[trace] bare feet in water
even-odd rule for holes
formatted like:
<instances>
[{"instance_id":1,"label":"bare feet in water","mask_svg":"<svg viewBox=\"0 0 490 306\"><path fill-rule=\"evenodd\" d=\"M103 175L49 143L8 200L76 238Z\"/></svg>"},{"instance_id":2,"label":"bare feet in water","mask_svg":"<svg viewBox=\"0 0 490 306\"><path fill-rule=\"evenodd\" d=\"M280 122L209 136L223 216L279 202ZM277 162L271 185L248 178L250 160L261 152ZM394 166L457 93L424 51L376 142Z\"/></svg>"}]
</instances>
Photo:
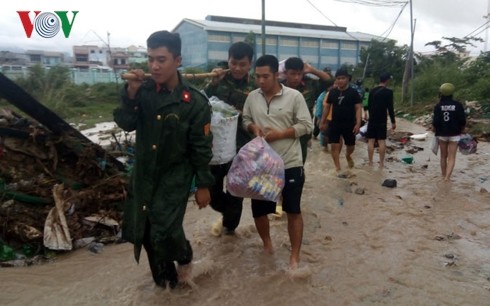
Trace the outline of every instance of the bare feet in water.
<instances>
[{"instance_id":1,"label":"bare feet in water","mask_svg":"<svg viewBox=\"0 0 490 306\"><path fill-rule=\"evenodd\" d=\"M292 270L294 270L298 268L299 263L299 259L291 257L290 258L289 265L289 269Z\"/></svg>"},{"instance_id":2,"label":"bare feet in water","mask_svg":"<svg viewBox=\"0 0 490 306\"><path fill-rule=\"evenodd\" d=\"M354 166L354 162L352 158L353 157L348 156L350 157L347 157L347 161L348 165L349 168L353 168Z\"/></svg>"},{"instance_id":3,"label":"bare feet in water","mask_svg":"<svg viewBox=\"0 0 490 306\"><path fill-rule=\"evenodd\" d=\"M191 280L192 268L192 261L191 263L184 265L178 265L177 269L178 279L179 282L187 282Z\"/></svg>"}]
</instances>

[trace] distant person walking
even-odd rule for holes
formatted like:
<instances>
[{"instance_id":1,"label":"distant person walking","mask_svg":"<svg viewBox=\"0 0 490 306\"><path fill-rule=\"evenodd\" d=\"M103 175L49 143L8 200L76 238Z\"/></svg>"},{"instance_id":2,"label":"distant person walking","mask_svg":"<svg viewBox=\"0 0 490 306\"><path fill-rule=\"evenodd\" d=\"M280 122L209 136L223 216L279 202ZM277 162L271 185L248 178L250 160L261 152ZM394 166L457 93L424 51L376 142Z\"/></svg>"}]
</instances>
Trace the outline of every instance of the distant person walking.
<instances>
[{"instance_id":1,"label":"distant person walking","mask_svg":"<svg viewBox=\"0 0 490 306\"><path fill-rule=\"evenodd\" d=\"M355 89L349 86L349 80L350 76L346 70L338 69L335 75L337 87L332 89L328 94L327 105L322 114L321 127L322 132L327 130L327 117L332 107L332 118L328 125L328 141L331 146L331 153L337 173L341 170L340 162L341 138L343 138L346 148L346 157L349 168L354 168L354 162L352 157L355 147L355 136L359 131L361 123L361 114L362 110L361 101L361 97Z\"/></svg>"},{"instance_id":2,"label":"distant person walking","mask_svg":"<svg viewBox=\"0 0 490 306\"><path fill-rule=\"evenodd\" d=\"M366 87L365 90L364 96L362 101L363 107L363 114L362 119L366 122L367 122L369 117L368 114L368 102L370 93L370 89Z\"/></svg>"},{"instance_id":3,"label":"distant person walking","mask_svg":"<svg viewBox=\"0 0 490 306\"><path fill-rule=\"evenodd\" d=\"M458 143L461 137L460 136L464 129L466 124L466 119L463 106L460 102L453 100L453 95L455 88L453 84L449 83L445 83L440 86L439 93L440 100L434 108L433 115L433 126L438 142L440 150L440 164L442 175L445 181L449 181L455 166Z\"/></svg>"},{"instance_id":4,"label":"distant person walking","mask_svg":"<svg viewBox=\"0 0 490 306\"><path fill-rule=\"evenodd\" d=\"M393 101L393 91L387 87L392 77L390 73L384 73L380 75L380 82L378 86L374 87L369 95L368 106L369 120L367 128L366 137L368 140L368 154L369 166L373 166L373 160L375 141L378 141L379 159L379 167L384 169L384 162L386 149L387 127L387 116L389 113L392 131L396 129Z\"/></svg>"}]
</instances>

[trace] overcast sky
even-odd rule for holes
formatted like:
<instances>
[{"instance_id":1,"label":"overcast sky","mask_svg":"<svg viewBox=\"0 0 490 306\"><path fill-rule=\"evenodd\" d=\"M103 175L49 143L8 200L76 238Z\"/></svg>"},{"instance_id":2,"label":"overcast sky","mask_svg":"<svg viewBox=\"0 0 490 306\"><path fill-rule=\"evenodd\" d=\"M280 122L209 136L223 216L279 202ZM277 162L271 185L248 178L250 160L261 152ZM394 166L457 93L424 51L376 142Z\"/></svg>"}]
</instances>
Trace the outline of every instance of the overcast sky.
<instances>
[{"instance_id":1,"label":"overcast sky","mask_svg":"<svg viewBox=\"0 0 490 306\"><path fill-rule=\"evenodd\" d=\"M110 47L126 47L130 45L145 45L146 38L153 32L159 30L173 30L183 18L204 19L208 15L213 15L260 19L262 15L261 0L191 0L157 1L143 0L135 1L83 0L22 0L18 1L3 1L0 13L0 50L15 48L71 52L71 45L93 44L101 46L108 42L107 33L110 33ZM352 3L366 1L352 0L297 0L293 1L279 0L265 0L265 17L269 20L328 25L335 25L346 27L349 32L361 32L385 36L401 10L401 5L389 7L369 6ZM413 16L416 21L414 48L416 52L431 51L434 48L423 46L428 42L448 37L462 38L482 26L486 21L490 0L412 0ZM51 38L43 38L34 30L28 39L17 11L36 11L44 12L65 11L79 11L74 21L69 38L65 38L61 30L57 35ZM388 37L397 40L399 45L410 44L410 5L407 5ZM484 43L477 43L477 48L471 49L474 55L490 47ZM390 3L403 1L374 0L370 1ZM478 35L483 39L487 38L487 32L483 31Z\"/></svg>"}]
</instances>

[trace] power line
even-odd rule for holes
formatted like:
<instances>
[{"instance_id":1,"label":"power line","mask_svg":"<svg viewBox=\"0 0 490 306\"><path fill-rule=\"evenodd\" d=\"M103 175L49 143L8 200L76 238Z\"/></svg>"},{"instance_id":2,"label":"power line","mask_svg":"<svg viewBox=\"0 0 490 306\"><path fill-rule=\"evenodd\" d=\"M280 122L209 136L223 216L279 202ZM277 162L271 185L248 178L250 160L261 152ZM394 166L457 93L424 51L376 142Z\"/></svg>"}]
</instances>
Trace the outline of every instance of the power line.
<instances>
[{"instance_id":1,"label":"power line","mask_svg":"<svg viewBox=\"0 0 490 306\"><path fill-rule=\"evenodd\" d=\"M305 0L316 10L324 17L329 21L335 26L338 27L338 25L329 18L319 9L309 0ZM345 33L356 41L359 41L359 39L355 37L348 32L346 31Z\"/></svg>"},{"instance_id":2,"label":"power line","mask_svg":"<svg viewBox=\"0 0 490 306\"><path fill-rule=\"evenodd\" d=\"M490 24L487 25L487 26L478 32L473 35L474 36L476 36L480 34L484 31L490 28Z\"/></svg>"},{"instance_id":3,"label":"power line","mask_svg":"<svg viewBox=\"0 0 490 306\"><path fill-rule=\"evenodd\" d=\"M408 4L408 2L406 2L401 9L395 20L391 26L384 32L379 36L383 36L386 32L388 32L382 41L385 41L391 33L393 29L405 8Z\"/></svg>"},{"instance_id":4,"label":"power line","mask_svg":"<svg viewBox=\"0 0 490 306\"><path fill-rule=\"evenodd\" d=\"M338 25L324 14L321 10L316 7L310 0L305 0L316 10L325 18L335 26L339 27L338 26Z\"/></svg>"},{"instance_id":5,"label":"power line","mask_svg":"<svg viewBox=\"0 0 490 306\"><path fill-rule=\"evenodd\" d=\"M487 21L468 34L463 37L465 38L473 35L474 36L475 36L481 33L483 31L481 31L476 34L473 34L478 31L482 28L486 26L486 28L484 30L489 27L487 26L490 24L490 20L487 20Z\"/></svg>"},{"instance_id":6,"label":"power line","mask_svg":"<svg viewBox=\"0 0 490 306\"><path fill-rule=\"evenodd\" d=\"M359 4L369 6L380 6L387 7L404 6L409 2L405 0L334 0L338 2L351 3Z\"/></svg>"}]
</instances>

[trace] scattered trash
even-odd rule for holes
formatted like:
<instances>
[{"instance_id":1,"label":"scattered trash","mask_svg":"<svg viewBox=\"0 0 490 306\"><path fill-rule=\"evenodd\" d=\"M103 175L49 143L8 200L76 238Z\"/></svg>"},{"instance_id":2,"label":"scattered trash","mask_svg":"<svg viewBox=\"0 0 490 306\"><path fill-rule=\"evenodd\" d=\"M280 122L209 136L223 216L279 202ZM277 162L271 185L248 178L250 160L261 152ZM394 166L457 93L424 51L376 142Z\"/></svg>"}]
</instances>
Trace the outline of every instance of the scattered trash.
<instances>
[{"instance_id":1,"label":"scattered trash","mask_svg":"<svg viewBox=\"0 0 490 306\"><path fill-rule=\"evenodd\" d=\"M473 154L476 153L477 149L477 140L469 134L463 134L460 139L458 143L458 147L460 152L465 155Z\"/></svg>"},{"instance_id":2,"label":"scattered trash","mask_svg":"<svg viewBox=\"0 0 490 306\"><path fill-rule=\"evenodd\" d=\"M385 179L382 184L382 186L388 187L391 188L397 187L397 181L394 179Z\"/></svg>"},{"instance_id":3,"label":"scattered trash","mask_svg":"<svg viewBox=\"0 0 490 306\"><path fill-rule=\"evenodd\" d=\"M403 157L402 156L401 161L404 163L408 164L412 164L414 159L413 160L413 156L408 155Z\"/></svg>"},{"instance_id":4,"label":"scattered trash","mask_svg":"<svg viewBox=\"0 0 490 306\"><path fill-rule=\"evenodd\" d=\"M360 187L355 189L355 194L362 195L366 194L365 193L365 188L362 188Z\"/></svg>"},{"instance_id":5,"label":"scattered trash","mask_svg":"<svg viewBox=\"0 0 490 306\"><path fill-rule=\"evenodd\" d=\"M421 134L415 134L410 136L410 139L422 141L426 139L428 135L428 133L425 133Z\"/></svg>"},{"instance_id":6,"label":"scattered trash","mask_svg":"<svg viewBox=\"0 0 490 306\"><path fill-rule=\"evenodd\" d=\"M449 259L456 259L456 256L454 254L448 253L443 255L445 256L444 257L448 258Z\"/></svg>"},{"instance_id":7,"label":"scattered trash","mask_svg":"<svg viewBox=\"0 0 490 306\"><path fill-rule=\"evenodd\" d=\"M102 252L104 248L104 244L102 243L97 242L93 242L88 245L88 250L93 253L98 254Z\"/></svg>"},{"instance_id":8,"label":"scattered trash","mask_svg":"<svg viewBox=\"0 0 490 306\"><path fill-rule=\"evenodd\" d=\"M34 119L27 119L8 109L0 109L0 198L0 258L1 266L23 266L40 263L54 257L57 253L51 250L70 250L81 245L71 245L78 241L82 243L84 238L93 237L98 241L116 241L122 218L122 204L127 194L127 175L129 167L113 156L110 146L106 149L93 142L16 85L0 75L0 95ZM100 220L110 220L110 226L84 219L92 216L101 216ZM119 152L124 150L122 140L112 147Z\"/></svg>"}]
</instances>

